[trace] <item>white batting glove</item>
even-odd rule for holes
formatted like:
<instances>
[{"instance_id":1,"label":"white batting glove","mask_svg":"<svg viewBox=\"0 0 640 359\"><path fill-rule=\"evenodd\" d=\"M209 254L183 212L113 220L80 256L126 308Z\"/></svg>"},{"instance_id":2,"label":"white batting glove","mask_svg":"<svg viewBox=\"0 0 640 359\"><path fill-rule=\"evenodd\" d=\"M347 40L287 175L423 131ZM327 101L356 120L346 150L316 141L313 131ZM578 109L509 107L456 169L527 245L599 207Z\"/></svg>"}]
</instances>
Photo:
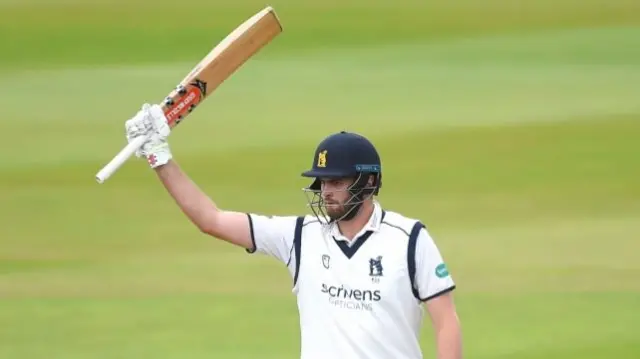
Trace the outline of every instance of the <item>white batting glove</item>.
<instances>
[{"instance_id":1,"label":"white batting glove","mask_svg":"<svg viewBox=\"0 0 640 359\"><path fill-rule=\"evenodd\" d=\"M166 138L171 134L171 128L167 125L167 120L160 106L156 105L144 104L141 110L132 118L125 122L126 136L128 142L133 141L136 137L149 135L148 140L136 151L135 155L140 158L144 157L152 169L163 165L173 158Z\"/></svg>"}]
</instances>

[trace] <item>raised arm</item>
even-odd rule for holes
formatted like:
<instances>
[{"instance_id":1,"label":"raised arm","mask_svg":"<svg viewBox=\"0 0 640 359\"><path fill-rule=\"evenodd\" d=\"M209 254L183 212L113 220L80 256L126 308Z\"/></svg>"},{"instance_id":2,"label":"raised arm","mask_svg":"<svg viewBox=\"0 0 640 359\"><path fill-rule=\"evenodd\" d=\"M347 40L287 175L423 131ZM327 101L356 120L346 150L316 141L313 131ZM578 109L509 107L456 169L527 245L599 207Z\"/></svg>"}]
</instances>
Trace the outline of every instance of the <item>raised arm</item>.
<instances>
[{"instance_id":1,"label":"raised arm","mask_svg":"<svg viewBox=\"0 0 640 359\"><path fill-rule=\"evenodd\" d=\"M202 232L249 250L254 250L249 218L246 213L224 210L218 208L214 202L185 174L174 160L170 160L165 164L154 168L160 180L168 192L182 211L197 228Z\"/></svg>"},{"instance_id":2,"label":"raised arm","mask_svg":"<svg viewBox=\"0 0 640 359\"><path fill-rule=\"evenodd\" d=\"M248 253L260 252L274 257L286 263L290 263L293 238L297 217L266 216L250 213L231 211L218 208L213 200L196 185L179 166L172 156L167 140L171 132L161 108L156 105L149 105L145 104L137 114L125 123L127 140L131 141L139 136L151 133L148 140L136 153L137 157L146 158L149 165L156 173L161 182L181 210L200 231L217 238L246 249Z\"/></svg>"}]
</instances>

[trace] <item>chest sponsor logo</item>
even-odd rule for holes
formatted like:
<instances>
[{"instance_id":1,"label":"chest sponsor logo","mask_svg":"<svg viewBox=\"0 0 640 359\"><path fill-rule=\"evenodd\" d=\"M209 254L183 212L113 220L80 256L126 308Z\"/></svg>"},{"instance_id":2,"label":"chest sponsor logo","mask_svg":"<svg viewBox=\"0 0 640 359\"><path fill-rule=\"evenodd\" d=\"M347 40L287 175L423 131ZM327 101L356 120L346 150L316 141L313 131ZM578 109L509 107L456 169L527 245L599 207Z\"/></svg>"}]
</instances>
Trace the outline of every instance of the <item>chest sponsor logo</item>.
<instances>
[{"instance_id":1,"label":"chest sponsor logo","mask_svg":"<svg viewBox=\"0 0 640 359\"><path fill-rule=\"evenodd\" d=\"M321 292L326 295L327 295L331 304L337 307L350 310L354 310L373 311L373 304L382 300L381 292L380 290L358 289L349 289L342 286L335 286L324 283L323 282Z\"/></svg>"}]
</instances>

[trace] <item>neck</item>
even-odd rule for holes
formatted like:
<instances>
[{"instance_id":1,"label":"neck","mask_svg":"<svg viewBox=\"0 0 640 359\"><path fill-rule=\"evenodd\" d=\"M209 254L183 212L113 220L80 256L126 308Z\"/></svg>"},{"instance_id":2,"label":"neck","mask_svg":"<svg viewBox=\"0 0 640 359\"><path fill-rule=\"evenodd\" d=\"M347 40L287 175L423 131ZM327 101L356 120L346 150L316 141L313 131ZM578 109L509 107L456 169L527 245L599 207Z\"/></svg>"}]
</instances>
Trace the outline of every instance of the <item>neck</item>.
<instances>
[{"instance_id":1,"label":"neck","mask_svg":"<svg viewBox=\"0 0 640 359\"><path fill-rule=\"evenodd\" d=\"M359 233L369 220L374 210L374 206L371 201L367 201L362 204L358 214L351 219L347 221L339 221L337 224L339 229L342 234L350 240L353 240L356 235Z\"/></svg>"}]
</instances>

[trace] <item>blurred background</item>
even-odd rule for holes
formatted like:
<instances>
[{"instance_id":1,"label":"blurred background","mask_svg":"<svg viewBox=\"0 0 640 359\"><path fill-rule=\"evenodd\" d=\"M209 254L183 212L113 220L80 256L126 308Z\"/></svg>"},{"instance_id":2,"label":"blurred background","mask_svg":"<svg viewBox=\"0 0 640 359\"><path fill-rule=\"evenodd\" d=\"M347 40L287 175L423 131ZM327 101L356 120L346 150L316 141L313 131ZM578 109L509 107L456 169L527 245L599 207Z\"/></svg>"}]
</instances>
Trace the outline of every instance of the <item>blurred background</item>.
<instances>
[{"instance_id":1,"label":"blurred background","mask_svg":"<svg viewBox=\"0 0 640 359\"><path fill-rule=\"evenodd\" d=\"M311 165L314 148L327 134L345 129L370 136L382 154L385 182L379 199L385 207L419 218L429 226L459 287L455 295L463 324L466 358L577 359L640 358L640 165L640 4L637 0L431 1L401 0L254 1L78 0L0 0L0 324L0 359L135 358L297 358L299 335L297 309L286 268L271 258L248 256L244 251L200 234L177 208L143 161L133 158L105 184L97 185L93 175L125 145L124 122L146 102L159 102L212 47L240 23L267 5L275 6L285 31L223 84L169 139L174 155L184 169L222 208L271 214L307 213L301 172ZM426 358L436 358L429 321L421 336Z\"/></svg>"}]
</instances>

